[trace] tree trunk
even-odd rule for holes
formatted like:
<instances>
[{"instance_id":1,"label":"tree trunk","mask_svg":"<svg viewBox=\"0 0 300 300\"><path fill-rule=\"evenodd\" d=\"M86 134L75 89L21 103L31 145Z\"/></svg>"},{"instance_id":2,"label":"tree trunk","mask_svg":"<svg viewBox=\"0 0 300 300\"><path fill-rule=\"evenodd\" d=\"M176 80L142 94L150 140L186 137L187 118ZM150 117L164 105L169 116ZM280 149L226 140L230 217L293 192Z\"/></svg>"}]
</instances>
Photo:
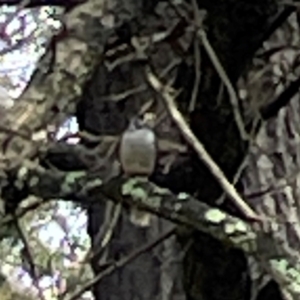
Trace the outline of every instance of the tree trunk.
<instances>
[{"instance_id":1,"label":"tree trunk","mask_svg":"<svg viewBox=\"0 0 300 300\"><path fill-rule=\"evenodd\" d=\"M236 299L250 299L251 283L246 259L243 253L237 250L229 248L201 232L189 232L179 236L178 242L173 239L146 253L130 265L108 277L95 286L94 293L96 299L191 299L195 300ZM233 86L251 61L255 52L260 46L270 27L270 20L277 14L276 1L268 0L267 1L200 1L199 8L208 11L204 24L209 41L217 54ZM248 144L241 141L227 92L222 92L222 84L205 50L201 48L201 79L196 107L189 116L192 130L231 181L247 152ZM87 86L85 95L80 104L78 111L80 129L100 134L120 134L126 125L126 118L136 113L145 99L156 96L149 89L126 101L108 103L102 96L120 92L130 88L132 82L139 84L145 81L143 73L143 61L118 65L110 73L104 65L100 65L94 76ZM212 205L221 194L221 189L208 171L191 151L188 156L179 157L167 176L158 170L152 179L155 183L168 188L174 192L187 192L200 197ZM151 228L137 228L129 223L126 212L122 210L105 256L107 262L127 254L135 248L163 232L172 225L153 216ZM136 13L136 18L121 25L116 37L119 44L126 43L130 37L147 31L154 32L157 20L161 15L154 17L152 7L142 11L139 1L133 5L141 14ZM195 79L195 64L189 65L181 58L181 64L173 76L176 87L183 90L178 98L179 104L186 115ZM166 40L157 47L158 53L151 54L154 69L157 73L169 64L177 54L174 50L173 41ZM105 205L98 204L89 208L89 231L95 252L100 247L97 243L95 237L105 218ZM99 273L106 266L98 267L96 258L92 264L95 274ZM233 213L238 214L236 209L225 200L224 208ZM192 42L185 53L185 57L193 57ZM160 19L158 23L165 24L166 20ZM188 26L184 19L182 26ZM182 277L181 270L182 264L184 271Z\"/></svg>"}]
</instances>

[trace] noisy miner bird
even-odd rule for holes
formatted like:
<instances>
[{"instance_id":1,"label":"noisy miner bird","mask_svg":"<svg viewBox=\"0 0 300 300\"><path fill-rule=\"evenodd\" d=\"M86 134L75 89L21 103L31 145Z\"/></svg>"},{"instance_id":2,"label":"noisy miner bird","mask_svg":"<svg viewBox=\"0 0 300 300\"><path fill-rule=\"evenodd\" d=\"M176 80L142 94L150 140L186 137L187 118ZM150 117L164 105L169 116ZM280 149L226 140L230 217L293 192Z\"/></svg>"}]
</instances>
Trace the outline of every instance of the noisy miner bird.
<instances>
[{"instance_id":1,"label":"noisy miner bird","mask_svg":"<svg viewBox=\"0 0 300 300\"><path fill-rule=\"evenodd\" d=\"M156 135L152 129L141 119L136 117L131 119L128 127L121 136L119 152L119 156L122 169L126 176L137 177L147 179L153 172L156 164L157 154L157 144ZM134 224L143 227L149 226L151 214L147 213L136 208L131 208L130 217L130 221Z\"/></svg>"}]
</instances>

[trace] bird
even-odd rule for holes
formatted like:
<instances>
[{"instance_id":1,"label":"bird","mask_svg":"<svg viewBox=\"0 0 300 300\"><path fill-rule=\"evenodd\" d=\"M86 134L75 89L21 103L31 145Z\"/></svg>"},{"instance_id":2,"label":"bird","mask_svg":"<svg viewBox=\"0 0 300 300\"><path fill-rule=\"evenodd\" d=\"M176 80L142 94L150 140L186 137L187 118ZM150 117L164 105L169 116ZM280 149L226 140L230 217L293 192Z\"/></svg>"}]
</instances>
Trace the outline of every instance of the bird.
<instances>
[{"instance_id":1,"label":"bird","mask_svg":"<svg viewBox=\"0 0 300 300\"><path fill-rule=\"evenodd\" d=\"M120 140L119 155L122 170L127 177L138 177L144 179L149 178L154 171L156 165L157 155L157 139L154 130L143 120L139 117L135 117L130 120L127 128L123 133ZM133 207L130 212L130 221L134 224L141 227L149 226L151 217L149 213L145 212Z\"/></svg>"}]
</instances>

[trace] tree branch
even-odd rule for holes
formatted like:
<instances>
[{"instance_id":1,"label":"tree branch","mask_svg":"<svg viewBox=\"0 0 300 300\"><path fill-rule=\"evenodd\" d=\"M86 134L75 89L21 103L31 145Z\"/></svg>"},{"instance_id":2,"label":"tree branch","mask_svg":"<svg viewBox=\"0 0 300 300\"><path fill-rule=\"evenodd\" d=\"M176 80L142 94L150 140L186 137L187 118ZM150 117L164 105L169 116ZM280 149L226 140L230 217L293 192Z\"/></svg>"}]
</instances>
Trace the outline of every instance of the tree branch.
<instances>
[{"instance_id":1,"label":"tree branch","mask_svg":"<svg viewBox=\"0 0 300 300\"><path fill-rule=\"evenodd\" d=\"M89 25L98 21L101 13L101 3L96 0L91 0L73 9L66 17L65 23L68 34L64 39L57 41L56 46L56 59L52 67L53 72L49 75L44 70L47 69L47 56L46 54L40 62L29 86L15 104L8 112L5 119L1 120L1 126L6 127L14 131L27 134L30 138L28 139L13 134L3 133L0 139L2 147L0 162L0 168L5 169L11 169L18 166L25 159L29 159L35 156L39 148L46 143L46 133L48 125L59 126L67 119L69 115L74 113L76 104L82 93L82 88L93 72L95 67L101 58L101 54L108 36L107 31L101 25L93 27ZM85 14L80 14L83 9Z\"/></svg>"},{"instance_id":2,"label":"tree branch","mask_svg":"<svg viewBox=\"0 0 300 300\"><path fill-rule=\"evenodd\" d=\"M297 78L297 79L290 83L288 87L281 93L278 96L278 97L268 104L263 107L260 112L263 119L266 120L276 116L280 109L288 105L288 104L295 94L299 91L300 85L300 77Z\"/></svg>"},{"instance_id":3,"label":"tree branch","mask_svg":"<svg viewBox=\"0 0 300 300\"><path fill-rule=\"evenodd\" d=\"M178 127L181 133L187 142L195 151L200 159L208 168L224 191L233 202L244 215L246 217L251 220L260 220L260 217L252 209L241 197L238 193L235 188L228 180L223 172L220 168L215 162L206 150L203 145L196 137L186 123L183 117L176 107L174 99L174 90L172 95L171 93L171 89L166 86L163 86L162 84L154 74L149 69L147 74L149 82L154 89L159 93L160 93L173 120Z\"/></svg>"},{"instance_id":4,"label":"tree branch","mask_svg":"<svg viewBox=\"0 0 300 300\"><path fill-rule=\"evenodd\" d=\"M240 219L232 216L216 208L211 207L185 193L173 194L168 189L163 189L145 180L137 179L116 178L104 184L96 174L91 175L85 172L61 172L54 170L48 170L32 166L22 173L22 177L17 179L23 182L24 189L28 189L28 193L44 199L44 201L54 198L75 201L86 207L98 201L108 200L125 205L134 206L162 217L178 224L184 225L205 233L233 247L240 249L262 261L262 265L280 286L285 294L291 297L286 299L299 299L299 292L297 287L300 282L300 262L295 262L292 257L286 257L278 252L277 241L272 238L265 226L263 231ZM5 218L1 220L0 226L5 226ZM22 214L21 209L16 212L17 216ZM265 221L271 223L270 219Z\"/></svg>"},{"instance_id":5,"label":"tree branch","mask_svg":"<svg viewBox=\"0 0 300 300\"><path fill-rule=\"evenodd\" d=\"M177 196L173 194L167 189L163 189L151 183L136 179L116 178L105 184L100 180L98 174L91 175L84 171L76 172L61 172L54 170L47 170L33 165L23 172L23 178L17 178L23 182L24 189L28 190L28 194L34 195L44 199L61 199L78 202L85 206L100 201L102 195L104 199L108 199L115 202L137 207L155 214L179 224L182 224L207 233L238 248L252 249L249 245L253 242L253 231L250 225L240 219L233 217L222 211L216 208L212 208L187 194L181 193ZM21 209L15 213L17 216L21 214ZM240 237L243 237L243 241L240 245Z\"/></svg>"}]
</instances>

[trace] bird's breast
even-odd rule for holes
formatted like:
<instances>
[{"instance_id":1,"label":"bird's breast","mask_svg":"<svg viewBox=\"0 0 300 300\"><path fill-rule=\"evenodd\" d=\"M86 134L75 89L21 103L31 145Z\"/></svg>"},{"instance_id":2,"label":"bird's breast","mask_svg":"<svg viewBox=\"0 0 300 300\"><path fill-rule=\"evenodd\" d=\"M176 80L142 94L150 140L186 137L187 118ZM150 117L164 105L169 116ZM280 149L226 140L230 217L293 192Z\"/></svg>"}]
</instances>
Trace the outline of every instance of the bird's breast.
<instances>
[{"instance_id":1,"label":"bird's breast","mask_svg":"<svg viewBox=\"0 0 300 300\"><path fill-rule=\"evenodd\" d=\"M121 139L120 148L120 160L122 168L125 174L129 175L142 176L150 176L153 172L155 167L157 151L156 146L156 138L155 134L150 130L146 130L142 129L124 133Z\"/></svg>"}]
</instances>

